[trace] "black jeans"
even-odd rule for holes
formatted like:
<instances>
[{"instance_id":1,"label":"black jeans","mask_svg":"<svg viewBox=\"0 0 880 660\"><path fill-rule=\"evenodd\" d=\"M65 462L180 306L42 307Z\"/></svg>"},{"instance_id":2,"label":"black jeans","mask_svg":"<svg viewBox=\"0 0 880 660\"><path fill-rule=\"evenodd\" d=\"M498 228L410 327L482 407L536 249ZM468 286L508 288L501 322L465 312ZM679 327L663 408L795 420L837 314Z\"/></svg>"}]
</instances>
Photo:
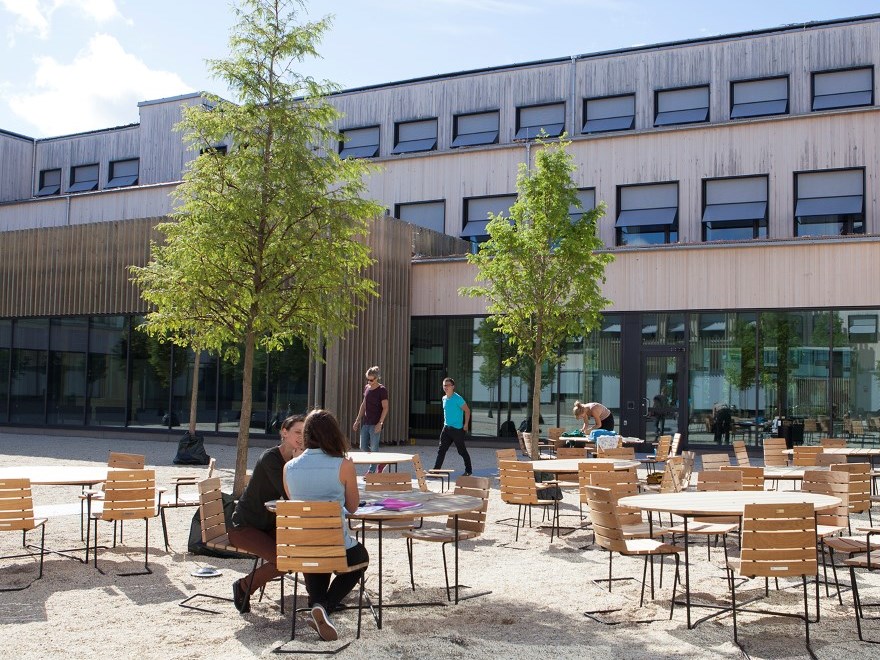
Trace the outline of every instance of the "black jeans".
<instances>
[{"instance_id":1,"label":"black jeans","mask_svg":"<svg viewBox=\"0 0 880 660\"><path fill-rule=\"evenodd\" d=\"M333 610L348 595L358 582L365 569L339 574L331 581L332 574L328 573L312 574L304 574L304 580L309 599L310 606L321 605L329 612ZM367 550L360 542L346 550L347 564L350 566L370 561Z\"/></svg>"},{"instance_id":2,"label":"black jeans","mask_svg":"<svg viewBox=\"0 0 880 660\"><path fill-rule=\"evenodd\" d=\"M609 414L609 416L602 421L600 428L604 430L614 431L615 426L615 422L613 414Z\"/></svg>"},{"instance_id":3,"label":"black jeans","mask_svg":"<svg viewBox=\"0 0 880 660\"><path fill-rule=\"evenodd\" d=\"M444 425L439 438L439 447L437 456L435 460L434 469L441 469L449 446L454 443L459 454L462 458L464 462L464 468L466 473L472 473L472 467L471 459L465 445L465 440L467 435L465 430Z\"/></svg>"}]
</instances>

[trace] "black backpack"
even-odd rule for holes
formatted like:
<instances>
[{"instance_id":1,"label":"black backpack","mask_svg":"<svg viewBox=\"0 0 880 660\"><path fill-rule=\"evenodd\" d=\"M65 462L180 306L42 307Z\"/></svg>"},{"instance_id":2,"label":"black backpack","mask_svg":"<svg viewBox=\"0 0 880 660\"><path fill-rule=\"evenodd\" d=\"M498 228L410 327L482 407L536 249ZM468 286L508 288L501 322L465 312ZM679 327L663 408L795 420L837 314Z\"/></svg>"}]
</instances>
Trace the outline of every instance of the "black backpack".
<instances>
[{"instance_id":1,"label":"black backpack","mask_svg":"<svg viewBox=\"0 0 880 660\"><path fill-rule=\"evenodd\" d=\"M202 542L201 531L201 517L200 519L201 508L195 512L192 520L188 544L188 551L193 554L204 555L223 558L246 558L250 555L235 552L216 549L207 546ZM227 529L231 527L231 520L232 514L235 508L235 501L231 494L222 493L223 503Z\"/></svg>"},{"instance_id":2,"label":"black backpack","mask_svg":"<svg viewBox=\"0 0 880 660\"><path fill-rule=\"evenodd\" d=\"M179 441L177 453L173 460L173 464L178 465L209 465L210 459L204 447L204 437L200 435L191 435L187 432Z\"/></svg>"}]
</instances>

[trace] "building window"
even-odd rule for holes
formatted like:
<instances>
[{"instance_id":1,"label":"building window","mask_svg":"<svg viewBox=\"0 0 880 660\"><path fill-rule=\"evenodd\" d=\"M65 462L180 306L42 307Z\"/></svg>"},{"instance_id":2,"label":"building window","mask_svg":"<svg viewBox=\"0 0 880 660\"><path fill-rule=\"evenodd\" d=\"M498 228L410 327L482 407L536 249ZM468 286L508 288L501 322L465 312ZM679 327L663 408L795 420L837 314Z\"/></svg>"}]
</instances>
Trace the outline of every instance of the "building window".
<instances>
[{"instance_id":1,"label":"building window","mask_svg":"<svg viewBox=\"0 0 880 660\"><path fill-rule=\"evenodd\" d=\"M61 169L41 170L39 177L39 187L37 192L37 196L47 196L59 194L61 186Z\"/></svg>"},{"instance_id":2,"label":"building window","mask_svg":"<svg viewBox=\"0 0 880 660\"><path fill-rule=\"evenodd\" d=\"M99 164L91 164L89 165L82 165L71 168L70 185L68 189L70 193L90 191L94 190L98 187Z\"/></svg>"},{"instance_id":3,"label":"building window","mask_svg":"<svg viewBox=\"0 0 880 660\"><path fill-rule=\"evenodd\" d=\"M634 129L635 103L635 98L633 94L618 96L588 99L584 99L584 123L582 133L593 133L629 130Z\"/></svg>"},{"instance_id":4,"label":"building window","mask_svg":"<svg viewBox=\"0 0 880 660\"><path fill-rule=\"evenodd\" d=\"M703 241L726 240L738 240L767 237L768 178L764 176L703 180L703 197L704 205L702 219Z\"/></svg>"},{"instance_id":5,"label":"building window","mask_svg":"<svg viewBox=\"0 0 880 660\"><path fill-rule=\"evenodd\" d=\"M470 198L464 199L464 225L460 237L475 243L485 242L489 237L486 229L489 219L489 214L501 214L509 218L510 207L516 202L516 195L503 195L497 196Z\"/></svg>"},{"instance_id":6,"label":"building window","mask_svg":"<svg viewBox=\"0 0 880 660\"><path fill-rule=\"evenodd\" d=\"M731 82L731 107L730 118L735 119L783 114L787 114L789 110L789 81L787 77L774 78L735 82Z\"/></svg>"},{"instance_id":7,"label":"building window","mask_svg":"<svg viewBox=\"0 0 880 660\"><path fill-rule=\"evenodd\" d=\"M115 188L136 185L138 181L139 171L139 158L124 160L110 162L110 177L105 188Z\"/></svg>"},{"instance_id":8,"label":"building window","mask_svg":"<svg viewBox=\"0 0 880 660\"><path fill-rule=\"evenodd\" d=\"M343 139L339 141L339 155L343 158L372 158L378 156L379 152L379 148L380 130L379 126L368 127L352 129L347 129L340 132Z\"/></svg>"},{"instance_id":9,"label":"building window","mask_svg":"<svg viewBox=\"0 0 880 660\"><path fill-rule=\"evenodd\" d=\"M655 92L655 106L656 110L654 126L663 126L705 122L709 121L709 86L700 86L679 89L660 91Z\"/></svg>"},{"instance_id":10,"label":"building window","mask_svg":"<svg viewBox=\"0 0 880 660\"><path fill-rule=\"evenodd\" d=\"M402 122L395 124L395 145L391 153L396 154L436 150L437 142L437 119L430 119L410 122Z\"/></svg>"},{"instance_id":11,"label":"building window","mask_svg":"<svg viewBox=\"0 0 880 660\"><path fill-rule=\"evenodd\" d=\"M864 217L864 171L860 169L801 173L796 174L795 236L815 236L861 234L865 232Z\"/></svg>"},{"instance_id":12,"label":"building window","mask_svg":"<svg viewBox=\"0 0 880 660\"><path fill-rule=\"evenodd\" d=\"M554 103L517 108L517 131L514 139L535 139L543 130L547 137L558 137L563 131L565 119L565 103Z\"/></svg>"},{"instance_id":13,"label":"building window","mask_svg":"<svg viewBox=\"0 0 880 660\"><path fill-rule=\"evenodd\" d=\"M873 68L864 68L825 72L817 72L812 74L812 88L813 92L812 105L812 111L829 109L873 105Z\"/></svg>"},{"instance_id":14,"label":"building window","mask_svg":"<svg viewBox=\"0 0 880 660\"><path fill-rule=\"evenodd\" d=\"M450 147L456 147L493 144L498 143L499 129L499 111L458 115L453 118L453 140Z\"/></svg>"},{"instance_id":15,"label":"building window","mask_svg":"<svg viewBox=\"0 0 880 660\"><path fill-rule=\"evenodd\" d=\"M445 233L445 202L441 200L440 201L407 203L403 204L397 204L395 208L395 216L400 219L412 224L442 233Z\"/></svg>"},{"instance_id":16,"label":"building window","mask_svg":"<svg viewBox=\"0 0 880 660\"><path fill-rule=\"evenodd\" d=\"M618 214L616 224L618 245L647 245L673 243L678 242L678 182L671 183L618 186Z\"/></svg>"},{"instance_id":17,"label":"building window","mask_svg":"<svg viewBox=\"0 0 880 660\"><path fill-rule=\"evenodd\" d=\"M572 205L569 209L569 217L573 223L582 217L584 213L588 213L595 208L595 189L591 188L579 189L576 194L582 208L577 208Z\"/></svg>"},{"instance_id":18,"label":"building window","mask_svg":"<svg viewBox=\"0 0 880 660\"><path fill-rule=\"evenodd\" d=\"M878 319L876 314L851 314L848 318L848 334L851 343L876 343L878 339Z\"/></svg>"}]
</instances>

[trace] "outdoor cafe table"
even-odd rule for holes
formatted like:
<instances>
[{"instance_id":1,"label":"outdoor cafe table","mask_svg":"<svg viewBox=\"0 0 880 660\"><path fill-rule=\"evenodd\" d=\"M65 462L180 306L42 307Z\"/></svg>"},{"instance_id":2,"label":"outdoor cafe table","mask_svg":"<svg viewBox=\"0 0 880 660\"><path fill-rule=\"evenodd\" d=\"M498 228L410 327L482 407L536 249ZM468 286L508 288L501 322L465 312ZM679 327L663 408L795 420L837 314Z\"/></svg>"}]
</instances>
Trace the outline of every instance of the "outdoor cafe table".
<instances>
[{"instance_id":1,"label":"outdoor cafe table","mask_svg":"<svg viewBox=\"0 0 880 660\"><path fill-rule=\"evenodd\" d=\"M807 470L822 471L830 471L830 466L766 466L763 468L765 481L778 481L782 480L797 481L802 480Z\"/></svg>"},{"instance_id":2,"label":"outdoor cafe table","mask_svg":"<svg viewBox=\"0 0 880 660\"><path fill-rule=\"evenodd\" d=\"M639 467L640 463L634 460L607 458L568 458L564 459L555 459L527 461L532 466L534 471L539 472L547 472L556 474L565 473L578 473L580 463L596 464L597 463L613 463L613 470L626 470Z\"/></svg>"},{"instance_id":3,"label":"outdoor cafe table","mask_svg":"<svg viewBox=\"0 0 880 660\"><path fill-rule=\"evenodd\" d=\"M347 455L357 465L393 464L397 470L398 464L412 461L413 455L404 453L392 452L384 452L380 451L376 452L352 451Z\"/></svg>"},{"instance_id":4,"label":"outdoor cafe table","mask_svg":"<svg viewBox=\"0 0 880 660\"><path fill-rule=\"evenodd\" d=\"M825 447L821 450L823 454L848 457L852 456L857 457L867 457L873 469L875 467L875 463L880 456L880 448L867 448L845 447ZM795 452L792 448L785 451L790 457Z\"/></svg>"},{"instance_id":5,"label":"outdoor cafe table","mask_svg":"<svg viewBox=\"0 0 880 660\"><path fill-rule=\"evenodd\" d=\"M36 466L23 465L23 466L0 467L0 479L29 479L32 485L67 485L90 486L106 481L109 468L105 465L101 466L40 465Z\"/></svg>"},{"instance_id":6,"label":"outdoor cafe table","mask_svg":"<svg viewBox=\"0 0 880 660\"><path fill-rule=\"evenodd\" d=\"M777 504L810 503L818 510L828 509L841 504L841 499L833 496L795 491L695 491L687 492L656 494L646 494L623 497L618 502L619 506L634 508L649 512L664 512L681 516L684 520L685 540L684 545L687 624L690 630L697 624L691 624L691 605L689 575L688 519L692 517L705 516L742 516L746 504ZM720 608L713 605L695 604L701 607ZM649 514L649 526L653 523Z\"/></svg>"},{"instance_id":7,"label":"outdoor cafe table","mask_svg":"<svg viewBox=\"0 0 880 660\"><path fill-rule=\"evenodd\" d=\"M455 603L459 603L459 568L458 525L459 515L482 507L482 500L476 497L465 495L416 491L360 491L360 498L368 503L377 503L387 498L416 503L420 506L401 510L386 510L370 511L364 507L353 513L347 514L348 520L362 520L362 530L366 521L377 522L378 552L378 602L376 620L378 628L382 629L383 591L383 523L409 521L426 517L453 516L454 551ZM408 603L401 606L438 605L442 603ZM275 502L267 502L267 509L274 511Z\"/></svg>"}]
</instances>

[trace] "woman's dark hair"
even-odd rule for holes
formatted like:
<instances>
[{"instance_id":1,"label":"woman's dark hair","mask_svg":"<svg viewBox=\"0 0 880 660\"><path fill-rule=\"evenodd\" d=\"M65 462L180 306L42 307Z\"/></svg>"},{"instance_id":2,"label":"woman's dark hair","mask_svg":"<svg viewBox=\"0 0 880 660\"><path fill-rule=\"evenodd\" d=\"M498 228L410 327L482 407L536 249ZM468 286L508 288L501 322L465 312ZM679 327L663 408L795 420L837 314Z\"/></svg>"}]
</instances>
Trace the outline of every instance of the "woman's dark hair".
<instances>
[{"instance_id":1,"label":"woman's dark hair","mask_svg":"<svg viewBox=\"0 0 880 660\"><path fill-rule=\"evenodd\" d=\"M336 457L345 457L349 449L348 441L333 414L326 410L317 409L310 412L306 417L303 432L305 447L309 449L320 449L328 455Z\"/></svg>"},{"instance_id":2,"label":"woman's dark hair","mask_svg":"<svg viewBox=\"0 0 880 660\"><path fill-rule=\"evenodd\" d=\"M281 424L281 428L285 430L290 430L294 424L300 422L304 422L307 416L302 414L298 414L287 417Z\"/></svg>"}]
</instances>

